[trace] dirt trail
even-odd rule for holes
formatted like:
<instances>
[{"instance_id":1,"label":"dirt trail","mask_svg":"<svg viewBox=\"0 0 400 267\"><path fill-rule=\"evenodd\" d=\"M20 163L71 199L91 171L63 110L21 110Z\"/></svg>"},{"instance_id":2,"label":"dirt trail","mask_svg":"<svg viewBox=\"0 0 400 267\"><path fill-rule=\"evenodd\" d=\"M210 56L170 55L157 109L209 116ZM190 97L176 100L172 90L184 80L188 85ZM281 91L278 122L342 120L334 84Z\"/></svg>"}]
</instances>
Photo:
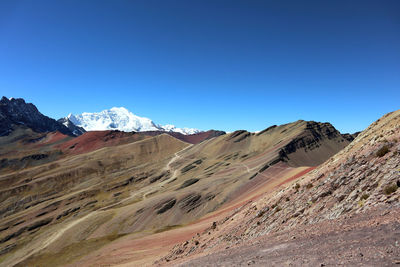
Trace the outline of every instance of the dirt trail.
<instances>
[{"instance_id":1,"label":"dirt trail","mask_svg":"<svg viewBox=\"0 0 400 267\"><path fill-rule=\"evenodd\" d=\"M117 202L106 206L96 211L92 212L65 225L61 225L59 229L56 230L47 237L39 241L37 246L34 246L23 251L24 254L18 258L17 262L12 262L15 264L22 262L31 256L45 249L58 240L69 230L95 215L108 209L115 207L136 197L141 196L144 200L150 195L155 193L164 187L168 183L176 178L179 173L179 169L174 169L173 164L184 157L186 152L190 151L194 153L202 148L197 146L196 145L195 150L190 150L193 146L192 144L175 153L165 166L164 170L172 173L171 177L157 184L152 184L136 191L128 197ZM205 227L204 223L207 222L208 226L211 221L244 204L239 201L240 203L236 202L224 207L223 209L209 215L208 220L204 218L193 224L188 228L185 227L185 231L188 231L187 236L191 235L196 231ZM245 163L234 163L232 167L236 166L238 167L245 168L248 174L255 169L259 168L259 165L251 168ZM212 140L211 139L204 142L199 146L203 146ZM273 166L271 167L284 170L286 168L281 168L277 166ZM261 173L261 175L267 178L271 178ZM231 163L233 162L225 161Z\"/></svg>"},{"instance_id":2,"label":"dirt trail","mask_svg":"<svg viewBox=\"0 0 400 267\"><path fill-rule=\"evenodd\" d=\"M151 185L150 188L146 187L146 191L148 191L143 194L143 199L147 199L147 196L153 194L157 192L162 188L164 188L164 185L172 181L177 177L179 171L177 168L175 171L174 169L172 176L169 178L154 185ZM179 154L182 154L193 146L193 144L190 144L190 145L179 151L175 153L173 158L168 162L164 169L166 171L172 172L171 171L172 169L171 164L183 157Z\"/></svg>"},{"instance_id":3,"label":"dirt trail","mask_svg":"<svg viewBox=\"0 0 400 267\"><path fill-rule=\"evenodd\" d=\"M185 148L175 153L173 158L170 160L166 166L165 170L170 171L171 171L171 164L173 163L182 157L180 154L179 156L179 154L184 152L189 149L194 145L192 144ZM163 185L176 177L179 170L177 169L178 170L174 170L173 175L168 179L160 183L160 184L162 183Z\"/></svg>"},{"instance_id":4,"label":"dirt trail","mask_svg":"<svg viewBox=\"0 0 400 267\"><path fill-rule=\"evenodd\" d=\"M178 154L184 152L186 150L187 150L193 146L193 144L190 144L190 145L179 151L175 153L173 158L169 161L164 169L168 171L172 170L171 169L171 164L180 158L182 157Z\"/></svg>"},{"instance_id":5,"label":"dirt trail","mask_svg":"<svg viewBox=\"0 0 400 267\"><path fill-rule=\"evenodd\" d=\"M53 243L61 237L65 232L83 221L97 213L97 211L95 211L88 214L83 217L71 222L63 227L63 228L57 230L46 239L44 240L39 240L37 246L34 245L28 246L33 249L25 251L23 249L19 251L24 256L19 256L11 258L8 262L2 262L6 265L4 266L9 266L13 265L13 266L23 261L33 255L44 249ZM18 259L14 262L13 260L14 258Z\"/></svg>"},{"instance_id":6,"label":"dirt trail","mask_svg":"<svg viewBox=\"0 0 400 267\"><path fill-rule=\"evenodd\" d=\"M134 194L116 203L111 204L106 206L102 208L97 211L94 211L84 216L69 223L51 234L45 240L41 240L37 246L33 246L33 249L24 252L24 256L18 257L17 261L11 263L15 265L23 261L33 255L46 248L57 240L62 237L65 232L92 216L96 214L100 211L104 211L108 209L116 206L131 199L139 194L144 193L143 197L145 200L146 195L150 194L154 192L154 185L152 185L151 188L142 188L145 190L140 190ZM193 146L194 145L190 145L175 153L173 158L168 162L165 169L171 171L171 164L181 158L181 155L178 155L181 153ZM175 178L179 170L175 170L172 176L168 179L158 184L158 187L163 187L164 184L171 180ZM145 193L145 191L149 191Z\"/></svg>"}]
</instances>

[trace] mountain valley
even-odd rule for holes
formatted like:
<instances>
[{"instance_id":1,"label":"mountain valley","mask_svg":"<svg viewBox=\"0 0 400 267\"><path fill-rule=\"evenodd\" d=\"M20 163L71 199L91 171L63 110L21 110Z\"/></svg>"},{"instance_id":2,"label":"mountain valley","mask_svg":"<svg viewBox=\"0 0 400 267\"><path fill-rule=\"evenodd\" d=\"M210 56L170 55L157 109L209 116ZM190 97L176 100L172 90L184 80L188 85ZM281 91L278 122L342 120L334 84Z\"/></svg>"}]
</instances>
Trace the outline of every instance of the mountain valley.
<instances>
[{"instance_id":1,"label":"mountain valley","mask_svg":"<svg viewBox=\"0 0 400 267\"><path fill-rule=\"evenodd\" d=\"M360 259L334 254L325 260L312 256L317 247L302 245L327 232L343 239L343 250L352 244L340 234L340 225L346 225L349 234L360 235L359 227L375 231L377 235L370 235L371 246L362 253L370 264L393 264L400 260L400 246L396 243L400 234L399 212L400 124L400 111L389 113L360 133L342 134L329 123L299 120L288 124L271 126L257 133L240 130L230 133L215 130L203 131L171 131L172 128L159 127L150 120L146 129L94 130L71 116L57 121L44 116L31 104L27 104L21 99L2 98L0 108L0 196L0 266L99 266L174 265L205 266L214 264L217 257L224 265L276 265L333 264L335 259L349 265L358 264ZM376 255L374 248L390 251L381 261ZM327 239L316 239L315 246L331 251L332 247L320 245ZM382 232L385 243L374 242L379 236ZM264 246L261 251L253 247ZM290 253L295 246L293 257Z\"/></svg>"}]
</instances>

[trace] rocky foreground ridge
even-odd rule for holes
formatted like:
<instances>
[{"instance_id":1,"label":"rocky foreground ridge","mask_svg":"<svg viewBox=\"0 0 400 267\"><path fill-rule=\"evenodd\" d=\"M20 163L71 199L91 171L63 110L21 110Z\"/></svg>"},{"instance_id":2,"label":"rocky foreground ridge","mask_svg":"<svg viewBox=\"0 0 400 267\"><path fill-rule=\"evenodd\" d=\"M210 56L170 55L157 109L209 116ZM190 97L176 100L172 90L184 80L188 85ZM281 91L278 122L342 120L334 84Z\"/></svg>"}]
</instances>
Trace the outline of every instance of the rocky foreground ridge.
<instances>
[{"instance_id":1,"label":"rocky foreground ridge","mask_svg":"<svg viewBox=\"0 0 400 267\"><path fill-rule=\"evenodd\" d=\"M400 155L400 110L388 114L372 124L355 139L352 143L314 170L280 191L269 194L257 201L247 203L222 220L214 222L208 229L189 240L174 247L167 256L156 262L160 264L185 262L184 266L209 265L219 257L221 264L260 265L267 262L271 265L288 264L319 264L323 267L328 260L332 264L356 264L391 265L400 262L400 202ZM333 246L328 246L325 242L331 242ZM335 238L342 241L338 244ZM265 250L260 252L260 246Z\"/></svg>"}]
</instances>

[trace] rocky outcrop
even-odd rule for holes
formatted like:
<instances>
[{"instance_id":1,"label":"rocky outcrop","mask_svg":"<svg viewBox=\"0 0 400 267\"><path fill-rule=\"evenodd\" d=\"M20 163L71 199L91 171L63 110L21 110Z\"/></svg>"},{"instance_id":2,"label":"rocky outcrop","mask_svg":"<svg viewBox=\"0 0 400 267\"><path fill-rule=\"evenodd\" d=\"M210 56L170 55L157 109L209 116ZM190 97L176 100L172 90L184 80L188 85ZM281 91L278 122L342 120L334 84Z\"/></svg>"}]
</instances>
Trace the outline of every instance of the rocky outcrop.
<instances>
[{"instance_id":1,"label":"rocky outcrop","mask_svg":"<svg viewBox=\"0 0 400 267\"><path fill-rule=\"evenodd\" d=\"M231 141L231 140L236 143L238 143L247 138L251 136L251 133L247 131L243 130L237 130L229 135L226 139L227 141Z\"/></svg>"},{"instance_id":2,"label":"rocky outcrop","mask_svg":"<svg viewBox=\"0 0 400 267\"><path fill-rule=\"evenodd\" d=\"M22 98L15 99L13 98L9 99L3 96L0 102L0 136L4 136L10 134L14 130L14 126L19 125L23 125L31 129L36 132L49 132L58 131L64 134L73 135L73 134L67 127L60 123L55 120L48 117L39 112L37 108L31 103L26 103Z\"/></svg>"},{"instance_id":3,"label":"rocky outcrop","mask_svg":"<svg viewBox=\"0 0 400 267\"><path fill-rule=\"evenodd\" d=\"M356 132L352 134L348 133L342 134L343 138L344 138L349 141L351 142L352 141L362 132Z\"/></svg>"},{"instance_id":4,"label":"rocky outcrop","mask_svg":"<svg viewBox=\"0 0 400 267\"><path fill-rule=\"evenodd\" d=\"M201 194L197 193L192 193L182 198L178 203L179 208L183 210L184 212L188 213L200 206L201 206L202 203Z\"/></svg>"},{"instance_id":5,"label":"rocky outcrop","mask_svg":"<svg viewBox=\"0 0 400 267\"><path fill-rule=\"evenodd\" d=\"M339 131L338 131L329 123L319 123L311 121L310 122L306 122L306 126L303 132L299 136L295 138L282 149L286 155L296 152L296 150L302 148L306 150L306 151L310 151L314 149L319 147L320 142L325 139L331 140L337 138L343 138ZM347 140L351 139L349 135Z\"/></svg>"},{"instance_id":6,"label":"rocky outcrop","mask_svg":"<svg viewBox=\"0 0 400 267\"><path fill-rule=\"evenodd\" d=\"M86 132L86 130L84 128L77 126L67 117L66 117L58 120L57 121L65 126L76 136L82 135L82 134Z\"/></svg>"},{"instance_id":7,"label":"rocky outcrop","mask_svg":"<svg viewBox=\"0 0 400 267\"><path fill-rule=\"evenodd\" d=\"M282 161L290 162L290 159L297 158L295 165L308 165L315 166L324 162L324 161L338 152L354 140L354 135L346 134L342 134L329 123L323 123L311 121L298 121L303 127L302 131L279 151L279 156ZM296 152L300 152L298 156L296 156Z\"/></svg>"},{"instance_id":8,"label":"rocky outcrop","mask_svg":"<svg viewBox=\"0 0 400 267\"><path fill-rule=\"evenodd\" d=\"M175 204L176 203L176 199L174 198L167 200L157 205L155 208L157 210L157 214L161 214L167 211L172 208Z\"/></svg>"}]
</instances>

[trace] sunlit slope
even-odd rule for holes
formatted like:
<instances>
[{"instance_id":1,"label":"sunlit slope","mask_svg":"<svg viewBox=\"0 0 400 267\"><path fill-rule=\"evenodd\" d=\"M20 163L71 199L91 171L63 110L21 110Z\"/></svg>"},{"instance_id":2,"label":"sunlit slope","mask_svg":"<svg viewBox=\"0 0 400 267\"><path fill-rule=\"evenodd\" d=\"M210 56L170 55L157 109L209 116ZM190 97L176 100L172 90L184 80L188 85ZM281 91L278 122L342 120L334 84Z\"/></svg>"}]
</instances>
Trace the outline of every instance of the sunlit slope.
<instances>
[{"instance_id":1,"label":"sunlit slope","mask_svg":"<svg viewBox=\"0 0 400 267\"><path fill-rule=\"evenodd\" d=\"M152 138L116 147L107 147L88 153L69 157L50 163L9 174L0 176L1 188L0 194L1 204L1 243L4 248L18 246L28 242L37 235L49 236L54 227L63 227L88 214L99 209L108 209L122 200L136 202L135 195L137 189L142 187L153 178L163 174L163 168L174 153L189 145L167 135L160 135ZM75 223L81 229L85 229L79 223ZM39 238L38 243L44 243ZM68 241L63 243L68 246Z\"/></svg>"},{"instance_id":2,"label":"sunlit slope","mask_svg":"<svg viewBox=\"0 0 400 267\"><path fill-rule=\"evenodd\" d=\"M310 262L318 262L322 260L329 265L339 262L348 262L344 265L358 265L364 262L376 266L396 264L400 250L394 241L399 225L399 205L400 183L398 171L400 167L400 110L387 114L372 124L356 138L353 142L312 171L285 184L278 190L269 191L256 201L239 206L238 211L216 222L214 227L210 227L199 235L189 238L172 250L160 263L174 265L198 257L191 265L207 265L216 258L223 259L222 265L235 265L245 257L253 258L261 265L267 264L277 265L288 262L294 265L304 264L304 258L293 257L293 246L296 242L296 255L303 255ZM246 255L248 247L252 242L256 242L256 248L264 248L258 254L264 257L263 264L253 255ZM341 239L335 244L326 241L339 235ZM369 233L367 244L363 243L364 231ZM358 257L349 257L342 251L346 251ZM273 249L280 250L278 254L268 249L268 245ZM235 254L225 248L234 247ZM385 257L382 257L381 251L385 251ZM275 243L267 243L275 238ZM350 217L355 219L349 224ZM321 260L320 254L325 255ZM194 241L201 245L197 246Z\"/></svg>"},{"instance_id":3,"label":"sunlit slope","mask_svg":"<svg viewBox=\"0 0 400 267\"><path fill-rule=\"evenodd\" d=\"M253 198L287 182L297 175L309 170L308 166L318 165L350 142L329 124L299 121L294 123L269 128L257 134L240 131L206 140L196 145L191 145L165 134L152 137L134 138L114 136L111 140L121 139L131 143L121 144L116 141L108 141L108 146L97 149L98 139L104 141L105 135L95 136L86 134L74 139L65 139L52 146L64 151L60 157L51 162L25 168L0 176L1 221L0 226L0 263L7 265L18 263L24 265L36 263L58 265L73 261L109 243L114 243L124 236L135 238L178 227L184 227L211 212L218 212ZM71 251L65 255L61 251Z\"/></svg>"},{"instance_id":4,"label":"sunlit slope","mask_svg":"<svg viewBox=\"0 0 400 267\"><path fill-rule=\"evenodd\" d=\"M256 200L265 193L272 193L281 189L297 180L303 175L314 168L306 166L298 166L290 160L297 153L310 153L309 159L317 159L312 165L317 165L322 159L320 153L326 144L338 144L337 150L349 142L342 137L339 132L322 131L318 129L310 129L306 122L298 122L290 124L271 128L258 134L249 133L245 131L238 131L225 136L221 136L187 148L180 152L176 156L168 165L174 175L161 186L155 184L149 193L145 193L146 200L136 203L140 208L140 215L134 223L135 229L146 229L150 224L161 230L175 229L170 231L146 237L139 235L135 237L128 236L110 243L99 251L91 253L79 260L79 264L87 265L124 263L128 264L149 264L177 242L185 240L209 227L215 221L222 220L236 210L250 201ZM303 143L309 145L304 147L298 145L295 151L287 152L286 157L282 157L282 151L291 143ZM337 152L327 145L325 153L330 155ZM307 134L315 130L315 135ZM315 140L309 136L319 136ZM157 243L158 238L163 239ZM314 152L319 154L315 157Z\"/></svg>"}]
</instances>

